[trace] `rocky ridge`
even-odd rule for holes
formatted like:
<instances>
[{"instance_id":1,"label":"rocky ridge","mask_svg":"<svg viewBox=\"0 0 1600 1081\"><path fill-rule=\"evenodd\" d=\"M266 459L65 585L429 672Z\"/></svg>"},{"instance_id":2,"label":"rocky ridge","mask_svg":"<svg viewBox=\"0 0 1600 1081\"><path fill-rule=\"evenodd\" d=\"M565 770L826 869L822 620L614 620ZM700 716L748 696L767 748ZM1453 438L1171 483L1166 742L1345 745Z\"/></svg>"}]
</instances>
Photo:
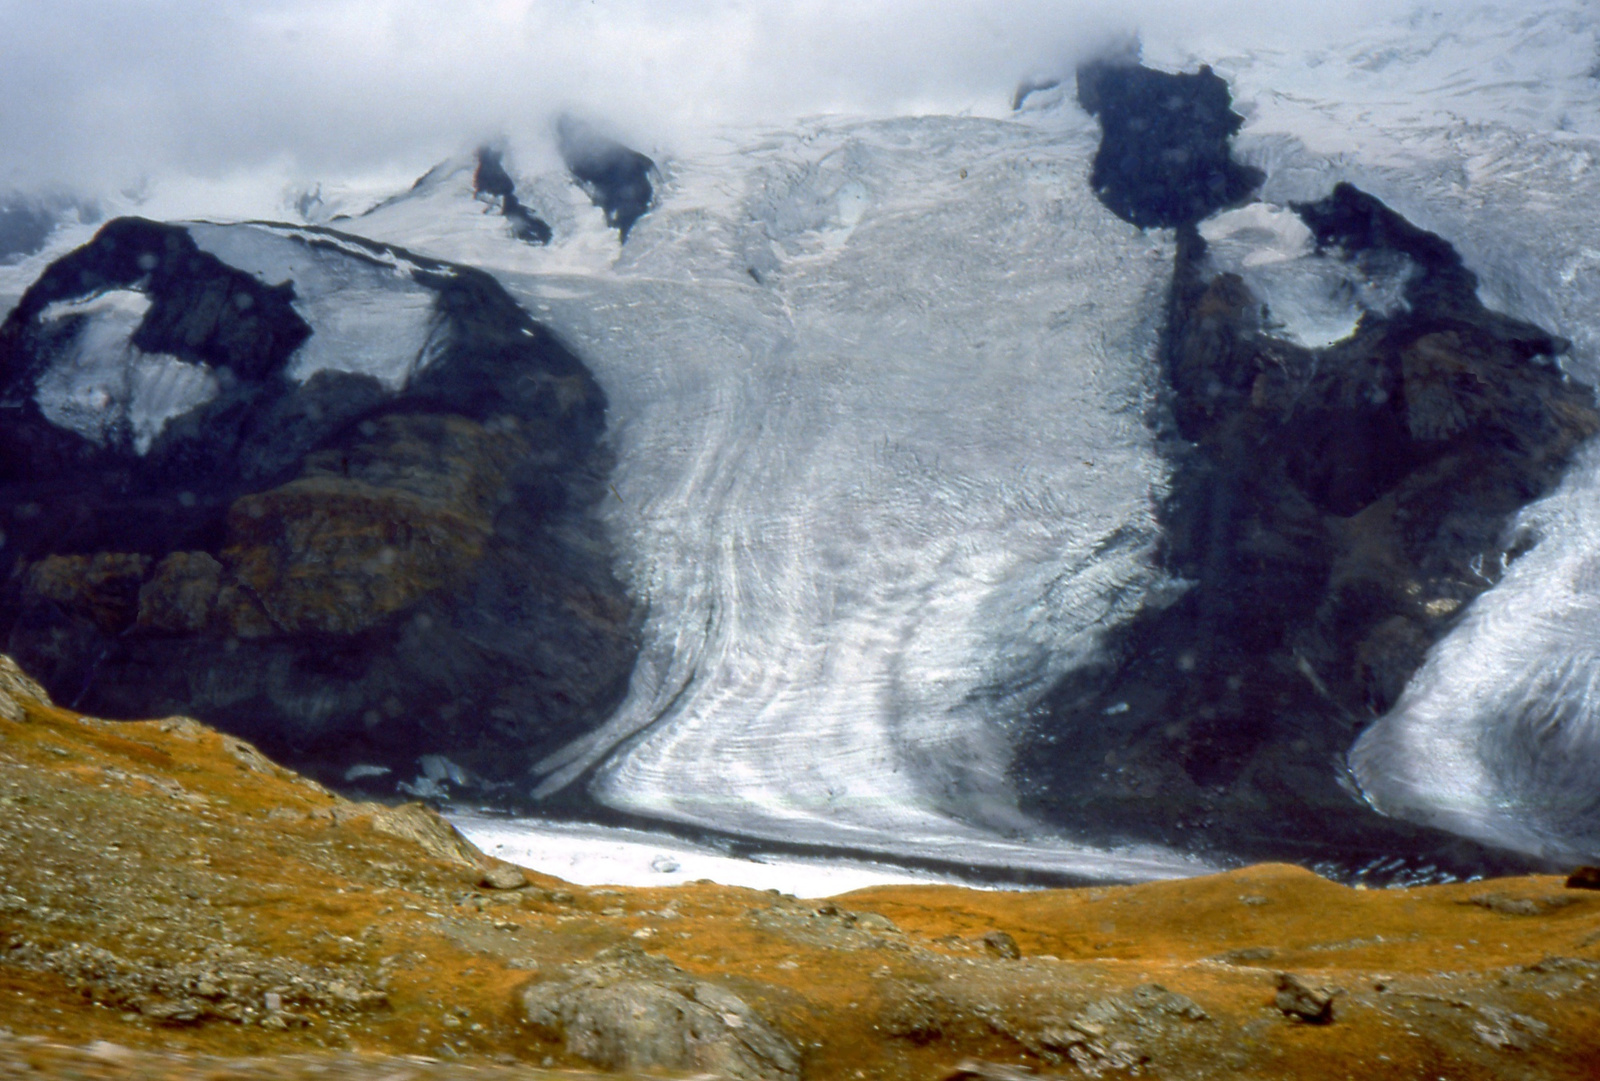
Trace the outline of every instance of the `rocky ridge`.
<instances>
[{"instance_id":1,"label":"rocky ridge","mask_svg":"<svg viewBox=\"0 0 1600 1081\"><path fill-rule=\"evenodd\" d=\"M822 902L701 883L655 889L584 888L487 860L427 809L350 802L273 763L250 745L189 720L107 723L61 709L9 661L0 665L0 1076L301 1078L546 1077L551 1070L667 1070L761 1079L1007 1077L1280 1078L1284 1076L1582 1078L1600 1056L1594 989L1600 977L1600 894L1541 877L1403 890L1352 890L1291 867L1263 866L1209 878L1126 887L1016 892L938 887L881 887Z\"/></svg>"}]
</instances>

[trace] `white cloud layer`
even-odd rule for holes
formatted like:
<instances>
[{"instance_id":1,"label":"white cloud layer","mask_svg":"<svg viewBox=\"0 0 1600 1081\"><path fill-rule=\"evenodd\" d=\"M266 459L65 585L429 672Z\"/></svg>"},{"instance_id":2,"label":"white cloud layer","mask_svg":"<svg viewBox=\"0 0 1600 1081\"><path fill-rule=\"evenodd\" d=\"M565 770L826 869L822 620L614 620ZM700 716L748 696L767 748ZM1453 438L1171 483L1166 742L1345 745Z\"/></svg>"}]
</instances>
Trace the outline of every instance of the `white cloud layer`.
<instances>
[{"instance_id":1,"label":"white cloud layer","mask_svg":"<svg viewBox=\"0 0 1600 1081\"><path fill-rule=\"evenodd\" d=\"M1313 41L1394 8L1367 0L1332 6L1320 2L1099 0L471 0L0 0L0 187L57 183L88 191L127 186L143 176L176 171L225 183L230 175L270 172L295 177L414 171L479 139L505 134L525 144L542 141L553 114L571 107L607 121L642 148L659 150L724 121L783 118L822 112L948 111L1001 112L1020 77L1069 69L1074 59L1133 29L1170 46L1246 37L1265 46Z\"/></svg>"}]
</instances>

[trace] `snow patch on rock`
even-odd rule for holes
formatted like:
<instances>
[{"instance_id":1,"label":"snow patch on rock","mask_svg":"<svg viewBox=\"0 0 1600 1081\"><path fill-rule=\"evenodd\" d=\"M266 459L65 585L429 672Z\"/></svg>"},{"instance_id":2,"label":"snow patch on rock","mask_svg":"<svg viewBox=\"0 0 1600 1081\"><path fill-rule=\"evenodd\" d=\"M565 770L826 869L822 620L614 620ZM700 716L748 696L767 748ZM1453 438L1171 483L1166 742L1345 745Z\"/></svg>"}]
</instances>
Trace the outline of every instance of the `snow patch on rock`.
<instances>
[{"instance_id":1,"label":"snow patch on rock","mask_svg":"<svg viewBox=\"0 0 1600 1081\"><path fill-rule=\"evenodd\" d=\"M220 390L215 374L204 364L192 364L167 354L145 353L130 341L152 303L146 295L134 290L111 290L82 300L54 303L45 309L40 319L47 324L73 318L82 321L70 346L38 380L34 398L44 416L56 425L72 431L103 447L128 439L138 454L145 454L169 421L213 400Z\"/></svg>"}]
</instances>

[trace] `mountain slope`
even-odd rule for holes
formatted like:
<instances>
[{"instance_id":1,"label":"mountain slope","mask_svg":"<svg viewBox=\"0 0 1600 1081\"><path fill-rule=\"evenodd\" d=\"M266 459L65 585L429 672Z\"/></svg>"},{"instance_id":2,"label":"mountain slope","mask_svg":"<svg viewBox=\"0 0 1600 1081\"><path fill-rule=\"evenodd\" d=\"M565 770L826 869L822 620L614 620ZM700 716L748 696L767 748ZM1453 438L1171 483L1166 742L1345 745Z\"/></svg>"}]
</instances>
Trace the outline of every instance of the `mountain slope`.
<instances>
[{"instance_id":1,"label":"mountain slope","mask_svg":"<svg viewBox=\"0 0 1600 1081\"><path fill-rule=\"evenodd\" d=\"M251 746L184 719L128 724L98 721L52 706L8 660L0 662L0 1002L0 1076L122 1077L546 1077L535 1064L569 1069L628 1063L682 1070L735 1062L742 1078L795 1076L795 1066L740 1054L695 1060L663 1038L682 1023L636 1004L668 1005L701 1023L702 1048L792 1047L800 1079L947 1076L966 1057L1072 1075L1130 1070L1183 1080L1341 1075L1398 1079L1443 1071L1456 1078L1582 1078L1597 1058L1593 982L1600 977L1600 895L1539 877L1407 890L1356 891L1280 865L1135 888L1013 892L889 886L818 903L705 882L655 890L584 889L493 864L498 889L487 886L481 858L424 809L350 803L268 761ZM1280 971L1309 989L1336 984L1331 1024L1306 1024L1296 995L1279 1005ZM588 1018L544 1008L553 990L583 1004ZM678 987L717 1004L721 1017L695 1015Z\"/></svg>"}]
</instances>

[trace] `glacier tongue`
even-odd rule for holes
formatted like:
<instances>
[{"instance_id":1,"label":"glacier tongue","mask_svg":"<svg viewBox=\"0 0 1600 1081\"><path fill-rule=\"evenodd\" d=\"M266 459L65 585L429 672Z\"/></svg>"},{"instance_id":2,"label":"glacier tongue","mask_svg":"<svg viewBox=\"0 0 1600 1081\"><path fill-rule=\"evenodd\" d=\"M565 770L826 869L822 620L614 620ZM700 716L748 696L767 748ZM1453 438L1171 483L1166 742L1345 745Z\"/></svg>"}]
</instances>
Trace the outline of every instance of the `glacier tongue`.
<instances>
[{"instance_id":1,"label":"glacier tongue","mask_svg":"<svg viewBox=\"0 0 1600 1081\"><path fill-rule=\"evenodd\" d=\"M625 707L602 729L546 762L545 793L597 768L589 787L602 802L629 812L751 836L995 865L1042 865L1133 877L1195 868L1169 853L1115 858L1060 843L1005 840L1028 827L1009 793L1007 723L1061 671L1095 652L1103 634L1160 587L1149 558L1164 473L1146 417L1156 376L1155 343L1172 252L1167 234L1144 235L1105 212L1082 182L1097 139L1088 123L1056 117L1053 128L954 117L855 123L821 122L671 164L660 206L637 224L626 247L581 265L570 251L485 243L483 230L462 229L465 251L448 250L447 207L392 205L350 224L371 236L489 267L583 355L607 390L618 463L607 514L631 561L625 570L649 611L645 646Z\"/></svg>"}]
</instances>

